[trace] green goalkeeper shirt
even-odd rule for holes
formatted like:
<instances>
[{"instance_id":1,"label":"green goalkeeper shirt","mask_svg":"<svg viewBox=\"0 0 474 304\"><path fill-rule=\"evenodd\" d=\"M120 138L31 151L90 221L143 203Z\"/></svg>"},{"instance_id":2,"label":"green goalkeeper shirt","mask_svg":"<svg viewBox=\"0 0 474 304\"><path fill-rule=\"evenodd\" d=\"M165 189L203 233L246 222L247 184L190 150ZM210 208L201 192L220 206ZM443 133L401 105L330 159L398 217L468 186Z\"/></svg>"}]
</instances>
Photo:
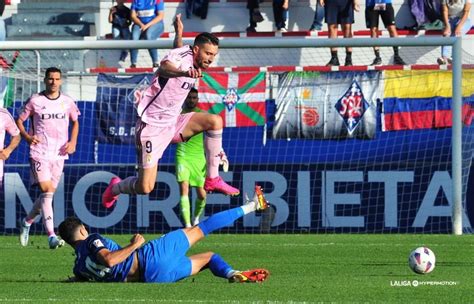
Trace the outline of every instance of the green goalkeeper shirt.
<instances>
[{"instance_id":1,"label":"green goalkeeper shirt","mask_svg":"<svg viewBox=\"0 0 474 304\"><path fill-rule=\"evenodd\" d=\"M201 162L206 163L205 155L203 139L203 133L198 133L189 139L188 141L177 144L176 155L176 163L180 163L181 161L196 162ZM202 110L196 107L191 111L196 112L202 112ZM183 113L187 113L184 110Z\"/></svg>"}]
</instances>

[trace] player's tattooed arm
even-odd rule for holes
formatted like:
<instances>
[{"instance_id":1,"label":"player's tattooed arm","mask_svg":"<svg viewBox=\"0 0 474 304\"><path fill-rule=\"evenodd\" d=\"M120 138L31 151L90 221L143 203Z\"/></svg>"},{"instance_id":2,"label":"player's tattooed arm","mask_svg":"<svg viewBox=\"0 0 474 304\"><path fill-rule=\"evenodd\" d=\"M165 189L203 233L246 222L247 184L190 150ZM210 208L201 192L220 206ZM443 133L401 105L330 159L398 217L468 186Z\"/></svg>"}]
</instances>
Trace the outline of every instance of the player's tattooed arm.
<instances>
[{"instance_id":1,"label":"player's tattooed arm","mask_svg":"<svg viewBox=\"0 0 474 304\"><path fill-rule=\"evenodd\" d=\"M177 14L173 23L173 24L175 31L175 36L173 44L174 49L175 48L179 48L183 46L182 37L184 26L181 19L181 14Z\"/></svg>"},{"instance_id":2,"label":"player's tattooed arm","mask_svg":"<svg viewBox=\"0 0 474 304\"><path fill-rule=\"evenodd\" d=\"M167 78L184 77L197 78L202 77L202 73L201 69L190 68L188 71L183 71L177 68L169 61L164 61L160 66L158 72L159 76L162 77Z\"/></svg>"}]
</instances>

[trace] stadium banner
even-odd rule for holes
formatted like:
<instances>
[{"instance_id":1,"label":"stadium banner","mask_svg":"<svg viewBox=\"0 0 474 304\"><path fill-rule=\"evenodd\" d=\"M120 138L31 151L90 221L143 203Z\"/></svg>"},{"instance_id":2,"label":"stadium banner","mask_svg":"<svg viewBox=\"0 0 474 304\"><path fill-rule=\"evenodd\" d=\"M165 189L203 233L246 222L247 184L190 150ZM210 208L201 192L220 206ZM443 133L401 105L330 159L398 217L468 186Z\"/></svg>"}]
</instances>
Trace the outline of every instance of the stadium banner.
<instances>
[{"instance_id":1,"label":"stadium banner","mask_svg":"<svg viewBox=\"0 0 474 304\"><path fill-rule=\"evenodd\" d=\"M225 127L243 127L264 125L266 121L265 107L266 76L265 72L248 72L236 73L212 72L210 73L205 73L198 83L199 97L200 101L198 105L201 109L210 113L220 115L223 119Z\"/></svg>"},{"instance_id":2,"label":"stadium banner","mask_svg":"<svg viewBox=\"0 0 474 304\"><path fill-rule=\"evenodd\" d=\"M97 88L95 113L96 121L96 139L101 143L124 144L134 144L134 133L137 114L134 104L135 100L135 92L150 84L153 74L142 74L131 76L119 76L107 74L99 74L97 78Z\"/></svg>"},{"instance_id":3,"label":"stadium banner","mask_svg":"<svg viewBox=\"0 0 474 304\"><path fill-rule=\"evenodd\" d=\"M330 164L312 164L295 168L294 164L281 165L264 168L258 165L235 165L232 172L223 173L222 177L245 193L252 193L255 183L262 185L266 191L266 197L273 207L269 212L261 214L249 214L221 232L269 232L290 233L313 232L372 232L403 233L407 232L440 233L450 233L452 209L450 172L430 166L416 167L411 163L401 164L395 171L390 165L334 163ZM67 216L77 216L94 232L117 233L134 233L138 231L149 233L161 233L182 227L179 210L179 187L176 181L174 166L160 166L156 188L150 195L121 195L115 207L108 211L100 203L101 194L111 177L115 175L123 177L135 174L135 166L66 166L63 176L54 197L55 222L56 226ZM0 205L0 230L7 234L18 232L17 219L22 218L30 210L37 195L28 185L28 166L8 167L4 181L4 191L0 193L2 199L5 203ZM209 194L205 211L206 217L217 212L242 205L243 197L230 197L219 194ZM468 207L463 217L463 226L468 229L474 220L474 211ZM32 228L32 233L45 233L39 220Z\"/></svg>"},{"instance_id":4,"label":"stadium banner","mask_svg":"<svg viewBox=\"0 0 474 304\"><path fill-rule=\"evenodd\" d=\"M419 70L401 71L385 71L384 97L382 103L382 131L390 131L452 127L452 110L451 106L452 102L452 73L449 71L438 71L435 73L428 71ZM474 87L470 84L474 83L474 71L466 70L463 73L463 82L464 84L462 92L463 100L462 117L464 125L471 125L474 115Z\"/></svg>"},{"instance_id":5,"label":"stadium banner","mask_svg":"<svg viewBox=\"0 0 474 304\"><path fill-rule=\"evenodd\" d=\"M278 86L278 92L276 98L276 112L272 135L273 139L303 138L308 139L340 139L349 138L374 139L376 132L376 121L377 101L382 95L382 72L375 71L367 72L333 72L329 73L307 72L290 72L281 74Z\"/></svg>"}]
</instances>

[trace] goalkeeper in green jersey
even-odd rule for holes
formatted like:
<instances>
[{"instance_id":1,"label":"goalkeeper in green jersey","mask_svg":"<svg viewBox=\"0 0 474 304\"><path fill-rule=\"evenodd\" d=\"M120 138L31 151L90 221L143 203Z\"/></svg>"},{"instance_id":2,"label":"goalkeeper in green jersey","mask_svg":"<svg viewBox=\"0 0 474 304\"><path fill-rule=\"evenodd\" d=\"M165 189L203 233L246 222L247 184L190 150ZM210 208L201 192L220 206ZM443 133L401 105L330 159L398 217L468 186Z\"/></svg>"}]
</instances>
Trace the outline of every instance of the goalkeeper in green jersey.
<instances>
[{"instance_id":1,"label":"goalkeeper in green jersey","mask_svg":"<svg viewBox=\"0 0 474 304\"><path fill-rule=\"evenodd\" d=\"M206 176L206 161L203 140L203 133L198 133L185 142L177 144L176 155L176 177L180 187L180 207L183 220L186 227L190 227L198 224L200 215L203 213L206 202L206 192L203 188ZM192 87L183 105L183 113L194 112L202 112L197 106L199 100L198 95L198 91ZM195 201L194 213L191 222L191 206L189 198L189 186L196 187L197 197Z\"/></svg>"}]
</instances>

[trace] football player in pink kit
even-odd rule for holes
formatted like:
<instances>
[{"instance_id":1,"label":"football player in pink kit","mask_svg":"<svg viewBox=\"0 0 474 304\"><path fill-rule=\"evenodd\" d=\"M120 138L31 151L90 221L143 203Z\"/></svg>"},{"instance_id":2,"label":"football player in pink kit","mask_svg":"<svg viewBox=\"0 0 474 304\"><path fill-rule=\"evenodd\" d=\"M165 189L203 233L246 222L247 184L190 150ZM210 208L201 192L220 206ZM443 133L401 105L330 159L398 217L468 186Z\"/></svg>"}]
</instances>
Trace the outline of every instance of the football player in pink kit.
<instances>
[{"instance_id":1,"label":"football player in pink kit","mask_svg":"<svg viewBox=\"0 0 474 304\"><path fill-rule=\"evenodd\" d=\"M17 127L13 118L7 110L3 108L0 108L0 189L3 184L3 169L4 161L7 160L13 151L18 145L21 139L20 132ZM5 130L11 137L8 147L4 147L5 137Z\"/></svg>"},{"instance_id":2,"label":"football player in pink kit","mask_svg":"<svg viewBox=\"0 0 474 304\"><path fill-rule=\"evenodd\" d=\"M32 210L21 222L20 244L25 247L28 243L30 225L41 212L43 217L43 224L48 234L49 247L53 249L63 246L65 242L56 236L54 229L53 209L52 205L53 197L63 172L64 160L68 159L68 155L75 152L79 128L78 117L80 113L73 99L59 91L62 82L60 70L54 67L46 69L44 81L45 90L30 97L26 103L16 122L22 136L28 143L30 147L30 155L31 177L33 184L39 186L41 193L34 203ZM31 118L31 125L29 133L25 129L24 122ZM70 120L72 124L71 133L69 138L69 128Z\"/></svg>"},{"instance_id":3,"label":"football player in pink kit","mask_svg":"<svg viewBox=\"0 0 474 304\"><path fill-rule=\"evenodd\" d=\"M172 142L183 142L199 132L206 132L204 141L207 165L207 174L204 189L209 192L215 191L230 195L238 195L240 191L224 182L218 173L219 164L227 161L222 148L222 141L223 123L220 116L207 113L198 113L194 112L181 114L182 106L190 90L195 84L197 78L202 77L202 71L208 68L213 61L218 52L219 39L210 33L201 33L195 38L193 46L182 46L183 25L181 21L181 16L177 15L174 25L176 30L175 48L164 57L151 85L141 93L137 100L137 110L139 117L136 129L136 142L139 166L139 176L128 177L123 180L117 177L112 178L102 197L102 204L107 208L112 207L121 193L132 194L148 194L155 188L158 162L167 146Z\"/></svg>"}]
</instances>

